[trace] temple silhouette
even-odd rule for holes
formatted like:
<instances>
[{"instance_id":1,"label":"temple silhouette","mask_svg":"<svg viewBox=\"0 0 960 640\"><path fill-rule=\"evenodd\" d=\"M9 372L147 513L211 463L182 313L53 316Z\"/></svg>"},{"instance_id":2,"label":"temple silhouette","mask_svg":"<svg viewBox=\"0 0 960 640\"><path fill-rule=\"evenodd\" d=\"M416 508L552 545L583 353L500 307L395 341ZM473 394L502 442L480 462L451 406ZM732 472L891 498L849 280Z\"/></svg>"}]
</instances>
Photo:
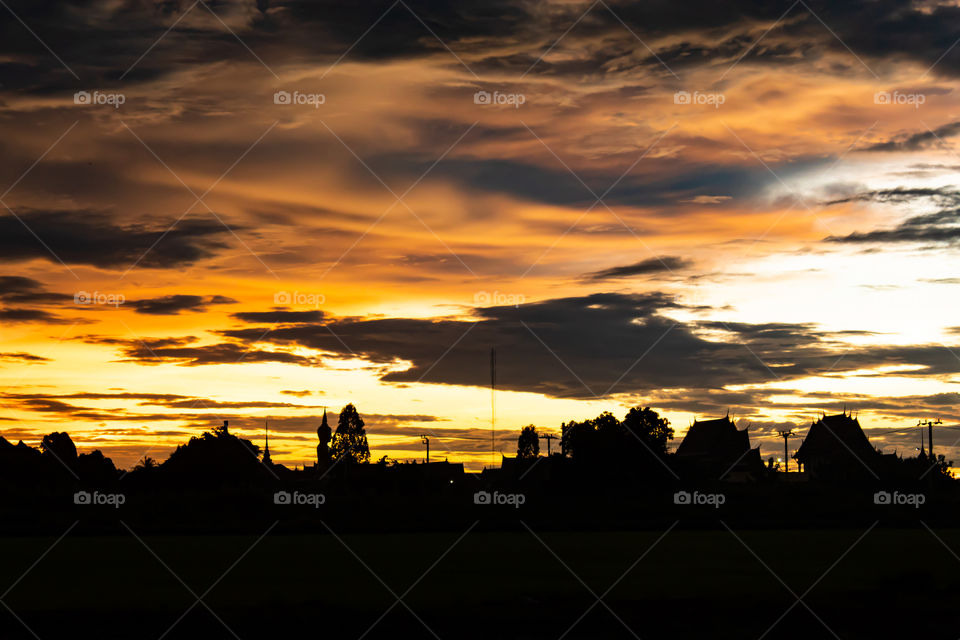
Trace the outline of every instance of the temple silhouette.
<instances>
[{"instance_id":1,"label":"temple silhouette","mask_svg":"<svg viewBox=\"0 0 960 640\"><path fill-rule=\"evenodd\" d=\"M751 447L749 436L749 428L738 429L728 415L722 418L693 422L676 452L678 462L701 475L716 477L726 477L734 481L755 480L762 476L764 469L759 446Z\"/></svg>"},{"instance_id":2,"label":"temple silhouette","mask_svg":"<svg viewBox=\"0 0 960 640\"><path fill-rule=\"evenodd\" d=\"M336 430L331 428L325 408L316 431L316 460L291 468L274 460L270 447L269 420L263 423L263 447L230 432L228 421L177 446L164 462L145 458L133 469L122 471L98 450L80 454L67 432L44 435L37 449L21 441L14 445L0 435L0 482L29 492L59 488L119 486L158 490L232 491L237 487L268 487L279 484L353 493L450 496L475 490L516 489L549 492L615 486L617 491L672 489L678 482L735 485L770 485L774 490L784 482L850 487L873 481L920 481L957 486L949 474L950 462L927 454L922 448L918 456L905 458L897 453L883 454L873 446L853 413L823 414L812 423L792 457L798 466L788 474L771 456L764 465L759 446L751 443L749 427L740 429L729 416L694 421L673 453L666 444L673 434L666 421L649 409L631 411L623 421L606 412L593 420L562 425L561 448L540 456L536 428L525 428L518 440L517 456L501 455L499 467L490 466L477 473L467 471L462 463L445 460L397 461L383 456L372 462L362 417L352 404L341 410Z\"/></svg>"}]
</instances>

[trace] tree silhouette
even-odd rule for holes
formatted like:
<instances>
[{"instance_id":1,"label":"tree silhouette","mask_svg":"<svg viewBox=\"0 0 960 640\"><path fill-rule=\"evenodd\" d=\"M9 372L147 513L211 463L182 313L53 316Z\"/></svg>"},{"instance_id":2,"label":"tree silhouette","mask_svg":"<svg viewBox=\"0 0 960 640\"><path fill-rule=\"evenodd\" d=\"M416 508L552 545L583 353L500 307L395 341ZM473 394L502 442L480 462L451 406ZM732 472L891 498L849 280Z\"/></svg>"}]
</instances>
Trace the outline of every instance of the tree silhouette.
<instances>
[{"instance_id":1,"label":"tree silhouette","mask_svg":"<svg viewBox=\"0 0 960 640\"><path fill-rule=\"evenodd\" d=\"M529 459L536 458L539 454L540 449L539 442L539 436L533 424L523 427L517 441L517 456L520 458Z\"/></svg>"},{"instance_id":2,"label":"tree silhouette","mask_svg":"<svg viewBox=\"0 0 960 640\"><path fill-rule=\"evenodd\" d=\"M622 422L609 412L604 412L595 418L581 422L562 423L561 428L561 444L564 455L593 464L625 463L640 460L647 461L650 451L656 454L665 454L667 441L674 436L668 421L649 408L636 407L630 410Z\"/></svg>"},{"instance_id":3,"label":"tree silhouette","mask_svg":"<svg viewBox=\"0 0 960 640\"><path fill-rule=\"evenodd\" d=\"M616 451L623 428L619 420L609 412L605 411L596 418L580 422L572 421L561 425L561 440L562 448L566 455L579 460L598 460L610 457Z\"/></svg>"},{"instance_id":4,"label":"tree silhouette","mask_svg":"<svg viewBox=\"0 0 960 640\"><path fill-rule=\"evenodd\" d=\"M184 445L179 445L159 468L164 472L216 479L223 479L252 476L262 472L263 468L259 461L260 448L248 440L240 438L230 433L226 424L198 436L194 436Z\"/></svg>"},{"instance_id":5,"label":"tree silhouette","mask_svg":"<svg viewBox=\"0 0 960 640\"><path fill-rule=\"evenodd\" d=\"M78 455L76 448L69 435L65 432L53 432L42 437L41 444L41 449L45 456L51 456L61 464L69 468L74 468Z\"/></svg>"},{"instance_id":6,"label":"tree silhouette","mask_svg":"<svg viewBox=\"0 0 960 640\"><path fill-rule=\"evenodd\" d=\"M155 459L148 456L144 456L137 464L133 469L138 469L151 470L156 469L158 465Z\"/></svg>"},{"instance_id":7,"label":"tree silhouette","mask_svg":"<svg viewBox=\"0 0 960 640\"><path fill-rule=\"evenodd\" d=\"M667 454L667 441L674 438L674 432L667 419L660 417L657 412L648 408L633 407L627 414L622 423L628 434L635 436L633 445L645 446L656 453ZM628 440L628 445L632 444Z\"/></svg>"},{"instance_id":8,"label":"tree silhouette","mask_svg":"<svg viewBox=\"0 0 960 640\"><path fill-rule=\"evenodd\" d=\"M104 456L100 450L95 450L89 453L80 454L77 459L75 465L76 472L82 481L98 484L109 482L118 478L119 473L111 459Z\"/></svg>"},{"instance_id":9,"label":"tree silhouette","mask_svg":"<svg viewBox=\"0 0 960 640\"><path fill-rule=\"evenodd\" d=\"M342 460L346 462L361 463L369 462L370 456L368 443L364 428L364 423L353 403L346 405L340 412L338 425L331 444L331 453L335 460Z\"/></svg>"}]
</instances>

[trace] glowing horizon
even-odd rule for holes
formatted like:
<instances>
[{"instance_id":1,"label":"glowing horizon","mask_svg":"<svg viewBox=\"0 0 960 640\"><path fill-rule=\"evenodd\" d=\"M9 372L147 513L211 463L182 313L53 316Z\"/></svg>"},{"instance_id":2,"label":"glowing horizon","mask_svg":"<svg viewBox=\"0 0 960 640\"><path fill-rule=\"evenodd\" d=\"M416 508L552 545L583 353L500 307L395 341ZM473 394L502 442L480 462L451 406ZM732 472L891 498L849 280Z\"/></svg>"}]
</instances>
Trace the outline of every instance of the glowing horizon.
<instances>
[{"instance_id":1,"label":"glowing horizon","mask_svg":"<svg viewBox=\"0 0 960 640\"><path fill-rule=\"evenodd\" d=\"M485 352L498 349L497 450L511 456L522 425L558 434L560 423L648 405L670 419L679 439L692 419L733 412L766 457L783 451L776 428L805 429L820 410L857 409L875 444L912 455L920 439L907 429L926 417L960 424L960 331L955 320L958 255L955 81L960 53L937 28L958 10L945 3L916 3L907 13L932 33L928 51L891 37L885 48L859 36L859 21L882 18L832 7L817 15L751 7L693 25L670 9L651 22L640 7L612 2L606 9L585 2L505 3L489 22L478 8L399 7L317 16L293 3L226 2L215 11L141 11L106 1L49 16L15 2L14 10L51 46L45 48L19 23L11 23L3 101L7 158L0 181L6 208L0 218L1 436L34 444L49 431L68 431L82 451L98 448L126 468L145 454L163 459L174 446L228 418L234 431L261 445L263 421L270 420L272 459L288 465L312 463L320 414L354 403L366 421L372 457L422 458L421 433L433 434L432 453L475 469L489 462L490 396ZM937 452L960 455L960 443L944 428ZM96 33L116 48L104 52Z\"/></svg>"}]
</instances>

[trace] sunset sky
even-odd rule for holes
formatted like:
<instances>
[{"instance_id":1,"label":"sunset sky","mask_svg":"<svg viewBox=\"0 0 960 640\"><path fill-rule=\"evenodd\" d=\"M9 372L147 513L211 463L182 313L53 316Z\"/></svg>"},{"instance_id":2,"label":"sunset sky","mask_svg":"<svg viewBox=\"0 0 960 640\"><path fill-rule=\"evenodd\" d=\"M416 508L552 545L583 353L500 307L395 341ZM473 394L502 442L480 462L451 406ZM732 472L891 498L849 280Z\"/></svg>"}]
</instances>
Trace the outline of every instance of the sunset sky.
<instances>
[{"instance_id":1,"label":"sunset sky","mask_svg":"<svg viewBox=\"0 0 960 640\"><path fill-rule=\"evenodd\" d=\"M497 349L496 449L512 456L521 425L559 434L560 422L648 405L668 417L680 436L692 420L731 414L767 455L783 455L777 429L805 429L821 411L854 410L876 446L914 456L920 419L942 419L937 452L960 456L960 308L959 100L960 6L957 2L763 3L480 0L343 3L291 1L4 0L0 72L3 161L0 167L0 436L36 445L43 433L68 430L83 452L97 447L123 467L146 455L163 460L176 445L229 418L232 430L261 443L264 421L270 420L272 458L290 466L313 462L320 415L353 401L366 421L372 457L421 458L420 434L430 435L432 455L478 468L490 462L490 348Z\"/></svg>"}]
</instances>

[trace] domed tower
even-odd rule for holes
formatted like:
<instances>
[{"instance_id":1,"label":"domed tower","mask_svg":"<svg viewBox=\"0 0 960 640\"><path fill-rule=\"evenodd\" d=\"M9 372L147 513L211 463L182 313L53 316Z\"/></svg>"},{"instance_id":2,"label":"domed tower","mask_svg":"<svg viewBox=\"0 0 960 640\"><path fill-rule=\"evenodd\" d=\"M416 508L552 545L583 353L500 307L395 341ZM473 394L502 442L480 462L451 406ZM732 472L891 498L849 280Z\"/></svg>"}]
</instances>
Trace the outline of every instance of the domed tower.
<instances>
[{"instance_id":1,"label":"domed tower","mask_svg":"<svg viewBox=\"0 0 960 640\"><path fill-rule=\"evenodd\" d=\"M317 446L317 465L325 465L329 460L329 443L331 440L332 432L328 424L326 410L324 409L321 425L318 427L317 432L319 442Z\"/></svg>"}]
</instances>

